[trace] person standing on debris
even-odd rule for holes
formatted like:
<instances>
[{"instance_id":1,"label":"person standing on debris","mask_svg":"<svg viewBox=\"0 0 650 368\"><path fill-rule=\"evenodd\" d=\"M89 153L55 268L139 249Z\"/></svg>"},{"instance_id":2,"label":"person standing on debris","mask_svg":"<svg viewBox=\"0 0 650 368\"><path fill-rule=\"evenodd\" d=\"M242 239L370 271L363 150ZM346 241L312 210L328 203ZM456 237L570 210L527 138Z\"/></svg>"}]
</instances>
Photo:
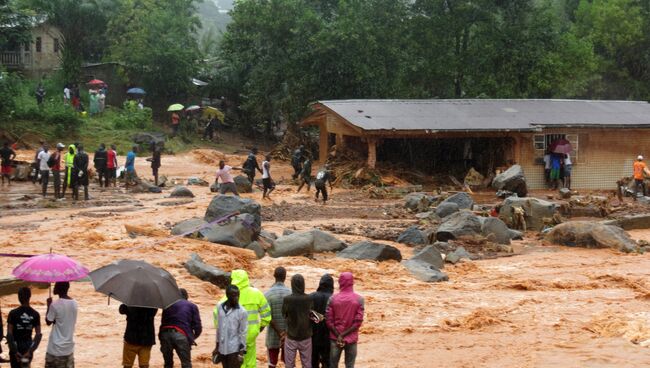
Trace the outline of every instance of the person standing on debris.
<instances>
[{"instance_id":1,"label":"person standing on debris","mask_svg":"<svg viewBox=\"0 0 650 368\"><path fill-rule=\"evenodd\" d=\"M205 127L204 133L202 139L205 140L206 138L211 141L213 140L215 130L216 130L217 125L217 121L216 117L212 116L210 116L208 121Z\"/></svg>"},{"instance_id":2,"label":"person standing on debris","mask_svg":"<svg viewBox=\"0 0 650 368\"><path fill-rule=\"evenodd\" d=\"M12 169L11 162L15 159L16 155L14 150L9 147L9 142L5 141L2 148L0 148L0 160L1 158L0 167L0 175L2 180L2 184L4 187L5 177L7 180L9 185L11 185L11 167Z\"/></svg>"},{"instance_id":3,"label":"person standing on debris","mask_svg":"<svg viewBox=\"0 0 650 368\"><path fill-rule=\"evenodd\" d=\"M306 183L308 192L310 189L311 184L311 180L312 162L311 161L308 157L304 162L301 173L300 174L301 183L298 188L297 192L299 192Z\"/></svg>"},{"instance_id":4,"label":"person standing on debris","mask_svg":"<svg viewBox=\"0 0 650 368\"><path fill-rule=\"evenodd\" d=\"M49 183L49 170L50 168L48 164L51 154L48 152L49 148L47 144L44 144L42 149L37 156L37 160L41 176L42 192L43 197L46 197L47 187Z\"/></svg>"},{"instance_id":5,"label":"person standing on debris","mask_svg":"<svg viewBox=\"0 0 650 368\"><path fill-rule=\"evenodd\" d=\"M280 351L284 343L286 335L286 322L282 312L284 298L291 294L291 290L285 286L286 274L286 269L283 267L277 267L274 271L275 282L268 291L264 294L270 306L272 317L270 323L271 328L267 332L265 344L266 344L268 355L268 368L275 368L278 362Z\"/></svg>"},{"instance_id":6,"label":"person standing on debris","mask_svg":"<svg viewBox=\"0 0 650 368\"><path fill-rule=\"evenodd\" d=\"M74 164L74 158L76 154L76 147L74 144L70 144L68 148L68 152L64 156L65 167L66 171L65 172L65 176L63 184L63 189L61 197L62 199L65 195L66 190L69 186L72 190L72 187L74 182L72 177L72 173Z\"/></svg>"},{"instance_id":7,"label":"person standing on debris","mask_svg":"<svg viewBox=\"0 0 650 368\"><path fill-rule=\"evenodd\" d=\"M292 178L293 180L297 179L300 174L302 170L302 164L304 153L304 145L300 145L300 147L293 152L291 163L294 170L294 175L293 173Z\"/></svg>"},{"instance_id":8,"label":"person standing on debris","mask_svg":"<svg viewBox=\"0 0 650 368\"><path fill-rule=\"evenodd\" d=\"M292 294L284 298L284 302L282 308L282 313L286 320L287 328L285 343L285 366L288 368L294 368L296 355L299 352L300 358L303 368L311 368L312 358L312 332L310 314L313 307L313 303L311 298L305 294L305 282L302 275L296 273L291 280L291 284Z\"/></svg>"},{"instance_id":9,"label":"person standing on debris","mask_svg":"<svg viewBox=\"0 0 650 368\"><path fill-rule=\"evenodd\" d=\"M238 287L234 285L229 285L226 289L226 296L227 300L217 305L216 345L212 354L214 363L222 362L223 368L240 368L246 354L246 344L248 325L248 314L244 307L240 305L239 300L240 293Z\"/></svg>"},{"instance_id":10,"label":"person standing on debris","mask_svg":"<svg viewBox=\"0 0 650 368\"><path fill-rule=\"evenodd\" d=\"M329 182L330 190L332 189L331 175L328 169L328 165L326 165L316 174L315 187L316 188L315 201L317 202L319 197L319 193L322 193L324 205L327 201L328 197L327 185Z\"/></svg>"},{"instance_id":11,"label":"person standing on debris","mask_svg":"<svg viewBox=\"0 0 650 368\"><path fill-rule=\"evenodd\" d=\"M133 145L132 150L127 153L125 165L125 187L127 190L131 183L135 184L136 175L135 168L135 160L138 147L137 145Z\"/></svg>"},{"instance_id":12,"label":"person standing on debris","mask_svg":"<svg viewBox=\"0 0 650 368\"><path fill-rule=\"evenodd\" d=\"M633 198L636 202L637 199L639 188L641 188L643 196L646 196L646 187L644 181L646 172L648 171L647 166L644 161L644 157L641 155L639 155L636 162L634 162L633 167L634 189L634 194Z\"/></svg>"},{"instance_id":13,"label":"person standing on debris","mask_svg":"<svg viewBox=\"0 0 650 368\"><path fill-rule=\"evenodd\" d=\"M266 155L265 160L262 164L262 172L263 194L263 198L270 199L271 192L275 189L275 185L271 176L271 165L270 163L271 159L271 155Z\"/></svg>"},{"instance_id":14,"label":"person standing on debris","mask_svg":"<svg viewBox=\"0 0 650 368\"><path fill-rule=\"evenodd\" d=\"M255 180L256 170L262 173L262 171L257 161L256 156L258 152L257 148L254 147L249 154L243 166L244 171L248 177L248 178L251 183L251 185L255 185L254 178Z\"/></svg>"},{"instance_id":15,"label":"person standing on debris","mask_svg":"<svg viewBox=\"0 0 650 368\"><path fill-rule=\"evenodd\" d=\"M564 161L564 187L570 190L571 189L571 185L572 163L570 155L571 154L565 154Z\"/></svg>"},{"instance_id":16,"label":"person standing on debris","mask_svg":"<svg viewBox=\"0 0 650 368\"><path fill-rule=\"evenodd\" d=\"M345 351L345 368L354 368L357 352L358 333L364 318L364 298L353 292L353 275L349 272L343 272L339 278L339 293L332 296L326 310L326 324L330 331L330 368L337 368L342 352Z\"/></svg>"},{"instance_id":17,"label":"person standing on debris","mask_svg":"<svg viewBox=\"0 0 650 368\"><path fill-rule=\"evenodd\" d=\"M53 302L51 297L47 299L46 324L52 327L49 337L45 361L45 368L74 368L74 334L77 318L78 306L77 302L68 295L70 285L69 282L57 282L52 292L60 298Z\"/></svg>"},{"instance_id":18,"label":"person standing on debris","mask_svg":"<svg viewBox=\"0 0 650 368\"><path fill-rule=\"evenodd\" d=\"M240 292L239 303L247 311L248 319L248 328L246 342L246 353L243 361L242 368L256 368L256 338L269 324L271 320L271 311L268 303L263 293L249 284L249 280L247 272L240 269L236 269L231 272L231 284L237 286ZM217 305L213 311L214 327L218 327L219 310ZM226 301L227 297L221 299L220 304Z\"/></svg>"},{"instance_id":19,"label":"person standing on debris","mask_svg":"<svg viewBox=\"0 0 650 368\"><path fill-rule=\"evenodd\" d=\"M78 200L79 195L78 191L80 186L84 186L84 200L89 200L88 186L89 184L89 177L88 172L89 158L84 149L83 145L79 144L77 147L78 151L74 158L73 165L73 177L74 183L72 187L73 191L73 199Z\"/></svg>"},{"instance_id":20,"label":"person standing on debris","mask_svg":"<svg viewBox=\"0 0 650 368\"><path fill-rule=\"evenodd\" d=\"M56 151L53 152L48 163L52 172L53 176L53 180L55 196L55 199L59 199L62 197L61 192L61 164L62 152L65 147L63 143L58 143L56 146Z\"/></svg>"},{"instance_id":21,"label":"person standing on debris","mask_svg":"<svg viewBox=\"0 0 650 368\"><path fill-rule=\"evenodd\" d=\"M116 147L113 143L110 148L107 152L107 175L106 186L110 186L111 180L115 188L116 185L116 172L118 163L117 160L117 156Z\"/></svg>"},{"instance_id":22,"label":"person standing on debris","mask_svg":"<svg viewBox=\"0 0 650 368\"><path fill-rule=\"evenodd\" d=\"M29 367L33 357L33 353L38 347L42 338L40 318L40 314L30 306L31 289L27 287L21 287L18 291L19 307L10 311L7 320L7 343L9 347L9 354L10 364L12 368ZM32 340L32 333L36 333L35 334Z\"/></svg>"},{"instance_id":23,"label":"person standing on debris","mask_svg":"<svg viewBox=\"0 0 650 368\"><path fill-rule=\"evenodd\" d=\"M219 190L220 194L224 195L228 192L232 192L235 196L239 196L235 182L230 172L234 168L228 165L225 165L225 160L219 160L219 169L216 173L215 183L219 183Z\"/></svg>"},{"instance_id":24,"label":"person standing on debris","mask_svg":"<svg viewBox=\"0 0 650 368\"><path fill-rule=\"evenodd\" d=\"M188 292L184 289L180 289L181 293L183 299L180 300L163 310L159 335L159 340L161 345L160 349L164 360L164 368L172 368L174 364L174 359L173 355L175 351L181 362L181 368L192 368L191 355L191 346L196 345L195 341L201 334L202 328L199 310L197 306L188 300Z\"/></svg>"},{"instance_id":25,"label":"person standing on debris","mask_svg":"<svg viewBox=\"0 0 650 368\"><path fill-rule=\"evenodd\" d=\"M312 324L312 368L329 368L330 360L330 348L329 331L324 320ZM334 291L334 281L331 275L325 273L321 278L317 291L309 295L313 303L313 310L321 315L325 316L328 303Z\"/></svg>"},{"instance_id":26,"label":"person standing on debris","mask_svg":"<svg viewBox=\"0 0 650 368\"><path fill-rule=\"evenodd\" d=\"M152 173L154 180L155 185L158 186L159 170L161 166L161 157L162 147L156 143L152 143L152 157L147 160L151 162Z\"/></svg>"},{"instance_id":27,"label":"person standing on debris","mask_svg":"<svg viewBox=\"0 0 650 368\"><path fill-rule=\"evenodd\" d=\"M98 177L100 187L108 187L107 167L108 155L105 144L101 143L97 151L95 151L94 158L94 164Z\"/></svg>"},{"instance_id":28,"label":"person standing on debris","mask_svg":"<svg viewBox=\"0 0 650 368\"><path fill-rule=\"evenodd\" d=\"M154 318L157 313L157 309L153 308L134 307L121 304L119 308L119 313L126 316L126 329L124 335L122 365L125 368L129 368L133 367L136 357L138 357L138 366L141 368L148 368L149 364L152 346L155 344L155 335Z\"/></svg>"}]
</instances>

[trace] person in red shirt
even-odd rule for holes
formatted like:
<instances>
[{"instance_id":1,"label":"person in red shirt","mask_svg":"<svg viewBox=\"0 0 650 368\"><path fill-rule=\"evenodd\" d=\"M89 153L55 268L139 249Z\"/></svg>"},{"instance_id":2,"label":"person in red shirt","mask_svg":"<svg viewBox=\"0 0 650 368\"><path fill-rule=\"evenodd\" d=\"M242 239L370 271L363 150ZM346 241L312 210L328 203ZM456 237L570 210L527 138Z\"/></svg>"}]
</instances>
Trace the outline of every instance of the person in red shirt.
<instances>
[{"instance_id":1,"label":"person in red shirt","mask_svg":"<svg viewBox=\"0 0 650 368\"><path fill-rule=\"evenodd\" d=\"M646 189L644 181L644 174L648 170L646 165L643 161L644 159L642 155L638 155L636 163L635 161L633 165L634 189L634 194L633 198L636 202L639 186L642 190L643 196L646 196Z\"/></svg>"},{"instance_id":2,"label":"person in red shirt","mask_svg":"<svg viewBox=\"0 0 650 368\"><path fill-rule=\"evenodd\" d=\"M172 126L173 136L176 136L178 132L180 123L180 117L175 111L173 114L172 112L171 120Z\"/></svg>"},{"instance_id":3,"label":"person in red shirt","mask_svg":"<svg viewBox=\"0 0 650 368\"><path fill-rule=\"evenodd\" d=\"M106 186L110 186L111 181L115 187L116 185L116 179L117 159L116 146L113 144L107 152L107 161L106 165L107 169Z\"/></svg>"},{"instance_id":4,"label":"person in red shirt","mask_svg":"<svg viewBox=\"0 0 650 368\"><path fill-rule=\"evenodd\" d=\"M52 172L53 176L53 180L55 195L55 199L59 199L62 198L61 189L61 157L62 157L61 153L66 146L62 143L58 143L56 146L56 151L53 152L49 160L54 164L49 168Z\"/></svg>"}]
</instances>

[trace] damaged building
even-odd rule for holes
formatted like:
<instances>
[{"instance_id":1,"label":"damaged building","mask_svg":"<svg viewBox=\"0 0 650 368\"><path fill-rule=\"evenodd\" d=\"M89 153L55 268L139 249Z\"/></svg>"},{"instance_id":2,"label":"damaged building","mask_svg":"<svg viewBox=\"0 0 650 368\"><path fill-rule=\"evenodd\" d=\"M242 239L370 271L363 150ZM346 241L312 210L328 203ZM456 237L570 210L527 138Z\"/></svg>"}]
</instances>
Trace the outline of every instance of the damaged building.
<instances>
[{"instance_id":1,"label":"damaged building","mask_svg":"<svg viewBox=\"0 0 650 368\"><path fill-rule=\"evenodd\" d=\"M530 189L545 188L543 156L548 146L557 139L565 139L571 142L573 167L572 182L576 189L614 189L619 178L632 175L632 164L638 154L650 156L650 103L635 101L545 100L508 100L470 99L465 100L340 100L322 101L312 104L312 111L302 122L302 126L316 126L320 128L319 161L324 162L333 146L359 151L366 157L368 166L373 167L384 162L404 164L429 174L463 174L472 167L487 176L512 164L520 164L524 169Z\"/></svg>"}]
</instances>

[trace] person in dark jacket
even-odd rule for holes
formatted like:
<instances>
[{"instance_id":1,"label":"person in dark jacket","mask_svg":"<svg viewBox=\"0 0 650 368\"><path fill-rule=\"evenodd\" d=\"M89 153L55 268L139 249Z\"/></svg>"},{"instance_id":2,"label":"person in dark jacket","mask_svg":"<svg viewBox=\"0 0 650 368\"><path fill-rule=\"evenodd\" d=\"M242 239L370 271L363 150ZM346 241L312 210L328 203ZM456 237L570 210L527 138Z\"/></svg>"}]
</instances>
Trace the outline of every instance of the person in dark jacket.
<instances>
[{"instance_id":1,"label":"person in dark jacket","mask_svg":"<svg viewBox=\"0 0 650 368\"><path fill-rule=\"evenodd\" d=\"M101 143L98 150L94 153L94 164L98 177L100 187L108 186L107 165L108 154L104 143Z\"/></svg>"},{"instance_id":2,"label":"person in dark jacket","mask_svg":"<svg viewBox=\"0 0 650 368\"><path fill-rule=\"evenodd\" d=\"M319 193L322 193L324 205L327 202L328 198L327 184L329 183L330 191L332 188L332 179L331 174L328 168L328 165L326 165L316 174L316 179L314 183L316 190L315 201L317 202L319 197Z\"/></svg>"},{"instance_id":3,"label":"person in dark jacket","mask_svg":"<svg viewBox=\"0 0 650 368\"><path fill-rule=\"evenodd\" d=\"M153 308L133 307L122 304L119 308L119 314L126 315L127 323L124 335L123 357L122 364L124 368L132 368L137 355L138 358L138 366L141 368L148 368L150 359L151 348L155 343L155 337L154 318L158 310Z\"/></svg>"},{"instance_id":4,"label":"person in dark jacket","mask_svg":"<svg viewBox=\"0 0 650 368\"><path fill-rule=\"evenodd\" d=\"M262 173L261 169L256 158L258 152L257 148L252 148L246 160L242 166L251 184L251 185L255 185L254 179L255 179L256 170Z\"/></svg>"},{"instance_id":5,"label":"person in dark jacket","mask_svg":"<svg viewBox=\"0 0 650 368\"><path fill-rule=\"evenodd\" d=\"M313 305L312 299L305 292L305 283L303 275L297 274L292 277L291 282L292 294L285 297L283 303L282 312L287 324L287 335L285 341L285 367L290 368L295 368L295 360L297 352L300 352L300 358L303 368L311 368L312 340L312 331L310 315Z\"/></svg>"},{"instance_id":6,"label":"person in dark jacket","mask_svg":"<svg viewBox=\"0 0 650 368\"><path fill-rule=\"evenodd\" d=\"M292 159L291 163L294 170L294 174L291 175L294 180L297 179L302 171L302 163L304 159L304 145L301 145L300 147L293 152Z\"/></svg>"},{"instance_id":7,"label":"person in dark jacket","mask_svg":"<svg viewBox=\"0 0 650 368\"><path fill-rule=\"evenodd\" d=\"M183 297L184 298L163 310L159 335L160 347L164 361L164 368L172 368L174 364L173 355L175 350L181 362L181 368L191 368L191 346L195 345L195 340L201 335L202 327L199 310L195 304L188 301L188 295L186 289L180 289Z\"/></svg>"},{"instance_id":8,"label":"person in dark jacket","mask_svg":"<svg viewBox=\"0 0 650 368\"><path fill-rule=\"evenodd\" d=\"M317 323L312 323L312 368L329 368L330 341L329 336L329 331L324 320ZM325 315L328 302L334 291L334 281L331 275L325 273L321 278L317 291L309 295L313 303L313 310L321 315Z\"/></svg>"},{"instance_id":9,"label":"person in dark jacket","mask_svg":"<svg viewBox=\"0 0 650 368\"><path fill-rule=\"evenodd\" d=\"M300 174L300 182L301 182L297 190L298 193L302 189L305 184L307 185L307 191L309 191L311 186L311 181L312 163L310 159L309 158L304 161L301 173Z\"/></svg>"},{"instance_id":10,"label":"person in dark jacket","mask_svg":"<svg viewBox=\"0 0 650 368\"><path fill-rule=\"evenodd\" d=\"M152 143L152 157L146 160L151 161L152 174L154 177L154 181L156 186L158 185L159 171L160 166L161 168L161 157L162 147L156 143Z\"/></svg>"},{"instance_id":11,"label":"person in dark jacket","mask_svg":"<svg viewBox=\"0 0 650 368\"><path fill-rule=\"evenodd\" d=\"M84 146L80 144L76 146L78 151L74 158L73 164L72 177L73 182L72 186L73 192L73 199L78 201L78 194L79 186L84 186L84 200L89 200L88 187L89 183L88 176L88 170L89 158L87 154L84 150Z\"/></svg>"}]
</instances>

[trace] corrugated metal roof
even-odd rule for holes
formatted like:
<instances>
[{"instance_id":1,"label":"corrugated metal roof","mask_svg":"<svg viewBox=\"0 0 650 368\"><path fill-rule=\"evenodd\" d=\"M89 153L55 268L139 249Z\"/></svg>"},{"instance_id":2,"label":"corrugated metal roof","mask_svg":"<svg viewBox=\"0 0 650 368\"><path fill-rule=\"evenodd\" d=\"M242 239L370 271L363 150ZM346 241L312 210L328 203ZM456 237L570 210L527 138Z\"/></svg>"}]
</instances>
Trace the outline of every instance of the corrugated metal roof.
<instances>
[{"instance_id":1,"label":"corrugated metal roof","mask_svg":"<svg viewBox=\"0 0 650 368\"><path fill-rule=\"evenodd\" d=\"M445 131L499 131L516 130L521 131L532 130L541 126L567 126L578 127L599 126L634 127L640 126L650 128L650 103L635 101L559 100L527 100L460 99L456 100L340 100L318 101L323 105L354 125L367 131L380 130L422 130Z\"/></svg>"}]
</instances>

